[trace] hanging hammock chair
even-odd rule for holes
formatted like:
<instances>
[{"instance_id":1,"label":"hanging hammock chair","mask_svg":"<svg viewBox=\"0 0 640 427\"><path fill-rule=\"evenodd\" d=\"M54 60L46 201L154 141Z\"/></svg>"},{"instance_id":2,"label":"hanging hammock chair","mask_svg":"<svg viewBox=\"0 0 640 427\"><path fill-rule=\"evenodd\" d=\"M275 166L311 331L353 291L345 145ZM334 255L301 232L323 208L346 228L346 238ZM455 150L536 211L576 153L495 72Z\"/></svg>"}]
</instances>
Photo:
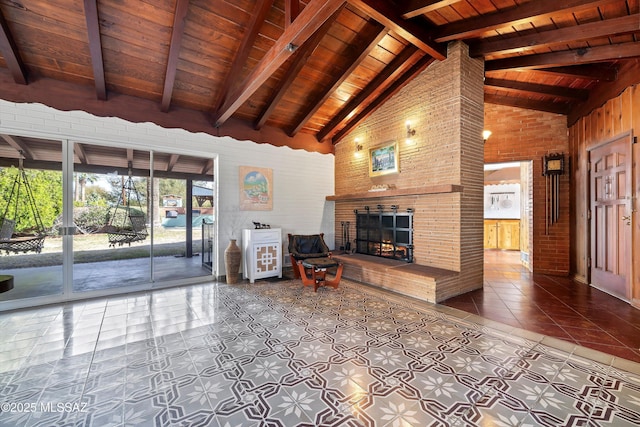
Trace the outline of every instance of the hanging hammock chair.
<instances>
[{"instance_id":1,"label":"hanging hammock chair","mask_svg":"<svg viewBox=\"0 0 640 427\"><path fill-rule=\"evenodd\" d=\"M7 204L0 219L0 251L5 251L6 254L15 253L22 253L33 252L40 253L44 245L45 231L32 190L23 167L23 158L19 157L19 168L14 180L8 199ZM28 214L31 216L32 224L35 224L34 234L26 235L17 235L14 233L21 209L28 209Z\"/></svg>"},{"instance_id":2,"label":"hanging hammock chair","mask_svg":"<svg viewBox=\"0 0 640 427\"><path fill-rule=\"evenodd\" d=\"M118 201L112 215L110 217L108 227L108 238L110 247L120 246L134 242L145 240L148 235L145 216L141 208L140 195L136 189L132 176L131 165L129 161L129 169L128 178L123 182ZM135 199L137 207L132 206L132 199Z\"/></svg>"}]
</instances>

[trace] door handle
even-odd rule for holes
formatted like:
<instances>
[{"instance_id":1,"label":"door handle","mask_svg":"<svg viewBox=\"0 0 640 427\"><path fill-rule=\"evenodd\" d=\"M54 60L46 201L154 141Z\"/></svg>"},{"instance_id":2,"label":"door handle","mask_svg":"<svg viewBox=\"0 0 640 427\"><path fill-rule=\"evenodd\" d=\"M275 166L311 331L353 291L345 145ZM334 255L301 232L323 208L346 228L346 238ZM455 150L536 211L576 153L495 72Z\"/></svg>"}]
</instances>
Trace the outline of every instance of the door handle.
<instances>
[{"instance_id":1,"label":"door handle","mask_svg":"<svg viewBox=\"0 0 640 427\"><path fill-rule=\"evenodd\" d=\"M627 216L623 216L622 219L624 221L626 221L626 225L630 225L631 223L631 215Z\"/></svg>"}]
</instances>

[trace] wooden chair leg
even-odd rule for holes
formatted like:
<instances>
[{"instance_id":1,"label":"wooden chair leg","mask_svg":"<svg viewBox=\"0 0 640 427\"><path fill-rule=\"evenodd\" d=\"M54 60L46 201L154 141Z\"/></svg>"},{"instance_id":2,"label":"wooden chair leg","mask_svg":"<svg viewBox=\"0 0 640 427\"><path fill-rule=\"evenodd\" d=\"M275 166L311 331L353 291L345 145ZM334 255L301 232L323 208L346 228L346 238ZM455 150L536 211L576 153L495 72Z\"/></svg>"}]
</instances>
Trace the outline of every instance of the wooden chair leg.
<instances>
[{"instance_id":1,"label":"wooden chair leg","mask_svg":"<svg viewBox=\"0 0 640 427\"><path fill-rule=\"evenodd\" d=\"M315 281L313 277L309 278L306 273L304 266L302 265L302 261L298 261L297 264L297 270L300 277L304 286L313 286L315 285ZM293 270L296 271L296 269Z\"/></svg>"},{"instance_id":2,"label":"wooden chair leg","mask_svg":"<svg viewBox=\"0 0 640 427\"><path fill-rule=\"evenodd\" d=\"M343 264L339 263L337 268L335 277L333 279L329 280L325 280L325 285L331 286L337 289L341 279L341 277L343 270Z\"/></svg>"},{"instance_id":3,"label":"wooden chair leg","mask_svg":"<svg viewBox=\"0 0 640 427\"><path fill-rule=\"evenodd\" d=\"M293 255L290 254L290 258L293 271L294 275L294 279L300 279L301 277L300 273L296 267L297 261L293 256Z\"/></svg>"}]
</instances>

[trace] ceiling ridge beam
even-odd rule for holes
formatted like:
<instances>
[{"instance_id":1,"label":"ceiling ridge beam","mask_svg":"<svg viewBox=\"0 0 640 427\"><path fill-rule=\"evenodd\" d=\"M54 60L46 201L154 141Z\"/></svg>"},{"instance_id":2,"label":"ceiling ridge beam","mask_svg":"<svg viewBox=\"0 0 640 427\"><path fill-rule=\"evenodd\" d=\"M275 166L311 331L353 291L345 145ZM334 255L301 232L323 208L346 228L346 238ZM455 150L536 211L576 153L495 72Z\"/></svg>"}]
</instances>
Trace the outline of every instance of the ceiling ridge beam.
<instances>
[{"instance_id":1,"label":"ceiling ridge beam","mask_svg":"<svg viewBox=\"0 0 640 427\"><path fill-rule=\"evenodd\" d=\"M4 59L7 66L11 72L15 83L28 85L27 68L22 60L17 46L6 21L1 11L0 12L0 52Z\"/></svg>"},{"instance_id":2,"label":"ceiling ridge beam","mask_svg":"<svg viewBox=\"0 0 640 427\"><path fill-rule=\"evenodd\" d=\"M337 127L359 108L364 108L365 103L379 87L383 85L389 80L397 76L400 72L400 67L407 61L417 53L422 53L415 45L408 45L373 79L369 83L366 87L347 103L345 107L338 112L316 135L316 137L320 143Z\"/></svg>"},{"instance_id":3,"label":"ceiling ridge beam","mask_svg":"<svg viewBox=\"0 0 640 427\"><path fill-rule=\"evenodd\" d=\"M618 60L626 58L640 57L640 42L628 42L620 44L597 46L573 50L522 56L486 61L485 64L485 71L546 68L561 66L599 62Z\"/></svg>"},{"instance_id":4,"label":"ceiling ridge beam","mask_svg":"<svg viewBox=\"0 0 640 427\"><path fill-rule=\"evenodd\" d=\"M420 49L424 52L438 60L444 60L446 57L446 45L434 42L432 32L423 24L411 20L407 20L402 17L396 5L389 1L385 0L349 0L349 3Z\"/></svg>"},{"instance_id":5,"label":"ceiling ridge beam","mask_svg":"<svg viewBox=\"0 0 640 427\"><path fill-rule=\"evenodd\" d=\"M107 96L102 49L99 20L97 5L97 0L84 0L84 7L90 53L97 98L100 100L106 100Z\"/></svg>"},{"instance_id":6,"label":"ceiling ridge beam","mask_svg":"<svg viewBox=\"0 0 640 427\"><path fill-rule=\"evenodd\" d=\"M547 96L556 97L572 100L583 101L587 99L589 95L589 91L585 89L581 89L533 83L485 77L484 86L500 89L507 89L511 91L528 94L538 94Z\"/></svg>"},{"instance_id":7,"label":"ceiling ridge beam","mask_svg":"<svg viewBox=\"0 0 640 427\"><path fill-rule=\"evenodd\" d=\"M640 14L636 14L589 23L517 37L495 40L483 40L470 44L470 56L479 57L491 54L498 54L521 53L531 49L545 47L603 37L626 34L640 31Z\"/></svg>"},{"instance_id":8,"label":"ceiling ridge beam","mask_svg":"<svg viewBox=\"0 0 640 427\"><path fill-rule=\"evenodd\" d=\"M404 7L402 14L403 19L408 19L412 18L449 6L453 4L458 3L463 0L409 0Z\"/></svg>"},{"instance_id":9,"label":"ceiling ridge beam","mask_svg":"<svg viewBox=\"0 0 640 427\"><path fill-rule=\"evenodd\" d=\"M228 98L214 116L215 127L221 127L227 119L259 89L266 80L283 65L291 55L296 46L301 46L338 8L342 7L344 0L311 0L297 18L284 32L281 36L248 75L238 89L231 93Z\"/></svg>"},{"instance_id":10,"label":"ceiling ridge beam","mask_svg":"<svg viewBox=\"0 0 640 427\"><path fill-rule=\"evenodd\" d=\"M265 20L267 14L272 6L274 0L259 0L251 19L247 26L247 29L234 58L230 68L221 85L221 90L214 104L214 112L219 111L222 107L232 89L234 89L234 85L244 66L248 58L255 40L259 33L259 31Z\"/></svg>"},{"instance_id":11,"label":"ceiling ridge beam","mask_svg":"<svg viewBox=\"0 0 640 427\"><path fill-rule=\"evenodd\" d=\"M354 60L350 61L350 65L342 74L336 75L334 79L321 94L319 94L309 105L311 106L300 116L302 116L295 126L293 126L287 134L292 137L300 131L304 126L339 87L354 71L388 33L388 29L377 22L373 22L377 29L375 32L372 32L370 37L360 42L360 45L353 48L358 54Z\"/></svg>"},{"instance_id":12,"label":"ceiling ridge beam","mask_svg":"<svg viewBox=\"0 0 640 427\"><path fill-rule=\"evenodd\" d=\"M418 74L428 67L435 59L427 55L425 55L405 73L397 79L378 97L353 118L339 131L332 137L332 144L336 144L353 129L393 96Z\"/></svg>"},{"instance_id":13,"label":"ceiling ridge beam","mask_svg":"<svg viewBox=\"0 0 640 427\"><path fill-rule=\"evenodd\" d=\"M254 122L254 127L257 131L264 125L295 80L313 52L314 52L335 21L346 5L345 3L333 13L314 34L311 38L306 41L295 53L295 57L285 73L285 77L281 80L272 95L266 106Z\"/></svg>"},{"instance_id":14,"label":"ceiling ridge beam","mask_svg":"<svg viewBox=\"0 0 640 427\"><path fill-rule=\"evenodd\" d=\"M569 105L550 102L504 96L489 94L485 94L484 99L485 103L509 106L539 111L543 111L558 114L567 115L571 109Z\"/></svg>"},{"instance_id":15,"label":"ceiling ridge beam","mask_svg":"<svg viewBox=\"0 0 640 427\"><path fill-rule=\"evenodd\" d=\"M534 0L513 8L475 17L470 19L442 26L437 32L434 38L437 42L446 42L459 39L465 39L477 37L487 32L501 28L518 25L529 21L533 18L546 17L568 11L574 13L616 1L617 0L567 0L560 2L556 0Z\"/></svg>"},{"instance_id":16,"label":"ceiling ridge beam","mask_svg":"<svg viewBox=\"0 0 640 427\"><path fill-rule=\"evenodd\" d=\"M177 0L175 10L170 45L165 75L161 105L161 111L165 112L169 111L172 96L176 75L179 53L181 47L182 39L184 32L186 17L190 0Z\"/></svg>"}]
</instances>

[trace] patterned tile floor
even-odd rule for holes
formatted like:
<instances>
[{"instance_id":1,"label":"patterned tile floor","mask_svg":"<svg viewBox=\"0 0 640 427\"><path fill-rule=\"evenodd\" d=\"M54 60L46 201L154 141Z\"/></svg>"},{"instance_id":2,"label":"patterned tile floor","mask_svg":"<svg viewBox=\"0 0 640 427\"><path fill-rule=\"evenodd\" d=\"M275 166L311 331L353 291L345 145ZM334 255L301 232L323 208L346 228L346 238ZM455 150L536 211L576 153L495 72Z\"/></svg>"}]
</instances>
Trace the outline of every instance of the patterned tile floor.
<instances>
[{"instance_id":1,"label":"patterned tile floor","mask_svg":"<svg viewBox=\"0 0 640 427\"><path fill-rule=\"evenodd\" d=\"M520 265L520 252L487 250L485 254L484 277L484 288L447 300L443 304L452 307L512 326L554 337L640 363L640 310L625 302L587 285L575 282L569 278L535 274L531 274Z\"/></svg>"},{"instance_id":2,"label":"patterned tile floor","mask_svg":"<svg viewBox=\"0 0 640 427\"><path fill-rule=\"evenodd\" d=\"M415 301L344 280L338 289L322 288L316 293L292 280L233 285L205 284L0 314L0 426L417 426L538 426L579 425L636 426L640 424L640 369L637 364L588 350L582 347L466 314L461 318L458 310Z\"/></svg>"}]
</instances>

